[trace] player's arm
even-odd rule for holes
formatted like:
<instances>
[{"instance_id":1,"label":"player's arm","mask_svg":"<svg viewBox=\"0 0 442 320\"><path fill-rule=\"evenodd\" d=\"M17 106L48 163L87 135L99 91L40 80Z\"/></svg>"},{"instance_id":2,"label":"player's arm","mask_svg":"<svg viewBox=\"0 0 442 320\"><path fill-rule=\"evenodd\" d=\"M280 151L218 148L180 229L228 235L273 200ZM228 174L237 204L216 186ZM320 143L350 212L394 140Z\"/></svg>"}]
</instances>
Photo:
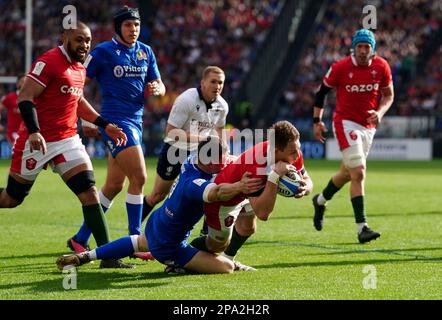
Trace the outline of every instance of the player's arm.
<instances>
[{"instance_id":1,"label":"player's arm","mask_svg":"<svg viewBox=\"0 0 442 320\"><path fill-rule=\"evenodd\" d=\"M315 138L322 143L324 143L326 139L322 136L322 132L326 132L328 131L322 119L324 110L324 104L326 95L333 89L324 83L322 83L319 90L316 94L314 107L313 114L313 129Z\"/></svg>"},{"instance_id":2,"label":"player's arm","mask_svg":"<svg viewBox=\"0 0 442 320\"><path fill-rule=\"evenodd\" d=\"M270 216L273 210L276 201L279 178L284 175L290 170L295 170L295 167L283 161L279 161L279 162L275 164L275 167L269 175L263 192L257 197L249 197L250 203L251 204L256 216L261 220L266 221Z\"/></svg>"},{"instance_id":3,"label":"player's arm","mask_svg":"<svg viewBox=\"0 0 442 320\"><path fill-rule=\"evenodd\" d=\"M207 198L207 202L227 201L242 193L247 194L253 193L260 190L263 186L262 183L262 179L258 178L251 178L251 173L246 172L240 181L233 183L223 183L218 185L214 185L209 191Z\"/></svg>"},{"instance_id":4,"label":"player's arm","mask_svg":"<svg viewBox=\"0 0 442 320\"><path fill-rule=\"evenodd\" d=\"M100 135L99 131L97 126L90 122L83 119L81 119L81 123L83 132L86 137L93 138L98 138ZM88 77L86 77L85 84L86 85L93 81L92 80L92 79Z\"/></svg>"},{"instance_id":5,"label":"player's arm","mask_svg":"<svg viewBox=\"0 0 442 320\"><path fill-rule=\"evenodd\" d=\"M21 115L29 133L29 137L30 151L32 152L35 150L41 150L44 155L47 150L46 141L40 133L40 128L35 104L33 102L34 99L40 96L45 89L45 87L36 81L28 77L26 77L22 88L19 93L18 98L18 105Z\"/></svg>"},{"instance_id":6,"label":"player's arm","mask_svg":"<svg viewBox=\"0 0 442 320\"><path fill-rule=\"evenodd\" d=\"M117 146L125 145L127 141L127 137L124 133L122 129L112 124L107 120L99 115L89 102L83 97L81 97L78 102L77 112L77 116L87 121L92 123L97 126L103 128L109 136L115 141Z\"/></svg>"},{"instance_id":7,"label":"player's arm","mask_svg":"<svg viewBox=\"0 0 442 320\"><path fill-rule=\"evenodd\" d=\"M381 99L377 110L372 110L368 111L369 115L368 120L367 118L368 123L374 124L376 125L380 123L383 117L387 111L388 111L392 104L394 99L394 90L392 82L389 86L381 89Z\"/></svg>"},{"instance_id":8,"label":"player's arm","mask_svg":"<svg viewBox=\"0 0 442 320\"><path fill-rule=\"evenodd\" d=\"M202 136L197 134L193 134L175 126L169 123L168 123L166 127L166 135L172 140L178 142L178 141L183 142L198 143L206 138L206 136Z\"/></svg>"}]
</instances>

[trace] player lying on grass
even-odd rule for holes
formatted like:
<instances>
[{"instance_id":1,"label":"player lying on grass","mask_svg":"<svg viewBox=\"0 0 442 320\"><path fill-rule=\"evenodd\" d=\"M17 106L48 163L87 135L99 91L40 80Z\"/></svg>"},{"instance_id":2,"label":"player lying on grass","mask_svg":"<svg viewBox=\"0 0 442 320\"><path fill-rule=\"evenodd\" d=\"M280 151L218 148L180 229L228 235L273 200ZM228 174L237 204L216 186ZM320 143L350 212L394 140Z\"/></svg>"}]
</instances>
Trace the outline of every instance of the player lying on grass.
<instances>
[{"instance_id":1,"label":"player lying on grass","mask_svg":"<svg viewBox=\"0 0 442 320\"><path fill-rule=\"evenodd\" d=\"M289 121L280 121L271 126L269 133L274 135L274 145L269 141L262 142L247 150L239 156L237 160L230 164L217 175L214 182L218 184L238 181L245 172L250 172L252 176L260 178L266 186L258 192L253 194L240 194L227 201L205 204L204 209L208 226L208 235L193 240L192 245L198 249L210 252L220 252L225 251L223 255L233 261L238 251L248 238L256 232L256 225L257 219L268 220L274 208L276 199L279 179L281 171L276 172L271 169L273 163L291 163L303 179L300 191L295 198L300 198L311 193L314 185L304 166L302 154L300 147L300 136L298 131ZM237 266L244 270L256 270L253 268L236 262Z\"/></svg>"},{"instance_id":2,"label":"player lying on grass","mask_svg":"<svg viewBox=\"0 0 442 320\"><path fill-rule=\"evenodd\" d=\"M150 251L158 261L168 266L165 271L181 268L200 273L231 273L234 269L234 263L227 258L198 250L187 243L190 232L203 215L203 202L226 201L241 193L250 194L262 188L261 179L249 178L250 173L245 173L240 180L233 183L216 184L212 182L213 174L218 173L224 165L225 154L218 138L210 137L200 143L198 147L198 154L190 157L184 164L182 171L163 205L153 212L147 221L144 235L134 235L121 238L106 245L87 252L62 256L57 259L57 266L61 269L68 265L79 266L92 260L99 259L120 258L132 255L136 252L145 252ZM279 165L280 174L284 174L287 170L285 165Z\"/></svg>"}]
</instances>

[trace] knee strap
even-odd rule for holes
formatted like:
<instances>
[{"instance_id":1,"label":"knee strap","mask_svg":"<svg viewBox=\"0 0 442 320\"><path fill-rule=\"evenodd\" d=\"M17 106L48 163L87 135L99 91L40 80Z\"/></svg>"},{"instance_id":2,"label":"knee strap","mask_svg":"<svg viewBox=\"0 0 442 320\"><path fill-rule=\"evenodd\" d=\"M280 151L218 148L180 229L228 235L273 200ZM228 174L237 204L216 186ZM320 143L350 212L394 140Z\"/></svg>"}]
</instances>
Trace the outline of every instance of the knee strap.
<instances>
[{"instance_id":1,"label":"knee strap","mask_svg":"<svg viewBox=\"0 0 442 320\"><path fill-rule=\"evenodd\" d=\"M16 180L10 175L9 174L8 181L6 191L9 195L10 196L21 203L24 199L29 193L33 185L33 183L29 184L25 184L21 183Z\"/></svg>"},{"instance_id":2,"label":"knee strap","mask_svg":"<svg viewBox=\"0 0 442 320\"><path fill-rule=\"evenodd\" d=\"M77 195L78 195L86 191L90 188L94 186L95 186L95 180L93 171L86 170L79 173L70 178L66 183L69 188Z\"/></svg>"}]
</instances>

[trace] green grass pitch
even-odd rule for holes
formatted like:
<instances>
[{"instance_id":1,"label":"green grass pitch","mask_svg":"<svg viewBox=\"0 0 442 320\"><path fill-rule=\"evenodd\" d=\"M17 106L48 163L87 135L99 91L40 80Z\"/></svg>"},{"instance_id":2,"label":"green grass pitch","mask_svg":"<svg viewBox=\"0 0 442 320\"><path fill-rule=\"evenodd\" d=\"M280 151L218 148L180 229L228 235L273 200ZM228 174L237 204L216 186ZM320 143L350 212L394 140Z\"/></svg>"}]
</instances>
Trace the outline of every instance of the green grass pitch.
<instances>
[{"instance_id":1,"label":"green grass pitch","mask_svg":"<svg viewBox=\"0 0 442 320\"><path fill-rule=\"evenodd\" d=\"M258 231L239 252L237 260L258 268L257 272L239 272L229 275L168 275L163 273L164 267L157 262L125 260L136 264L138 268L127 270L100 270L97 262L77 269L76 290L65 290L63 284L66 278L55 266L56 256L67 253L66 240L73 235L82 220L81 208L78 201L57 175L51 172L43 172L23 205L14 209L1 209L0 217L0 300L19 299L179 299L284 299L442 299L442 160L428 162L369 161L366 188L366 207L370 226L383 234L379 240L363 245L357 243L356 230L347 186L329 203L324 230L318 233L312 226L311 196L299 200L280 197L269 221L258 223ZM306 166L315 184L315 192L319 192L338 168L338 162L306 160ZM112 239L126 235L127 223L123 193L116 198L114 206L107 215ZM105 174L105 161L94 161L98 186L103 185ZM0 166L0 185L6 185L9 161L1 161ZM148 159L148 191L152 186L156 159ZM199 224L192 235L199 233Z\"/></svg>"}]
</instances>

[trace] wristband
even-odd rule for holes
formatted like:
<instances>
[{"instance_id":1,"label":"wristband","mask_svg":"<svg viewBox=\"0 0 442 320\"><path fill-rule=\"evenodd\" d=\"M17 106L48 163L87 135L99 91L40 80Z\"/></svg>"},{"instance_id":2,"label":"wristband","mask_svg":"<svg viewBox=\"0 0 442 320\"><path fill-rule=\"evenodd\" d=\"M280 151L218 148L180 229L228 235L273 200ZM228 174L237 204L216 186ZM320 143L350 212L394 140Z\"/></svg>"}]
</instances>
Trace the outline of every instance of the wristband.
<instances>
[{"instance_id":1,"label":"wristband","mask_svg":"<svg viewBox=\"0 0 442 320\"><path fill-rule=\"evenodd\" d=\"M313 117L313 123L315 124L321 122L321 121L320 117Z\"/></svg>"},{"instance_id":2,"label":"wristband","mask_svg":"<svg viewBox=\"0 0 442 320\"><path fill-rule=\"evenodd\" d=\"M278 185L279 179L280 178L279 174L272 170L269 175L268 174L267 181L268 181L276 185Z\"/></svg>"},{"instance_id":3,"label":"wristband","mask_svg":"<svg viewBox=\"0 0 442 320\"><path fill-rule=\"evenodd\" d=\"M21 101L18 105L21 115L29 133L30 134L32 134L40 131L36 109L35 105L32 101L26 100L25 101Z\"/></svg>"},{"instance_id":4,"label":"wristband","mask_svg":"<svg viewBox=\"0 0 442 320\"><path fill-rule=\"evenodd\" d=\"M95 125L104 129L106 128L106 126L110 124L110 122L103 118L104 117L98 116L94 122L93 122Z\"/></svg>"}]
</instances>

